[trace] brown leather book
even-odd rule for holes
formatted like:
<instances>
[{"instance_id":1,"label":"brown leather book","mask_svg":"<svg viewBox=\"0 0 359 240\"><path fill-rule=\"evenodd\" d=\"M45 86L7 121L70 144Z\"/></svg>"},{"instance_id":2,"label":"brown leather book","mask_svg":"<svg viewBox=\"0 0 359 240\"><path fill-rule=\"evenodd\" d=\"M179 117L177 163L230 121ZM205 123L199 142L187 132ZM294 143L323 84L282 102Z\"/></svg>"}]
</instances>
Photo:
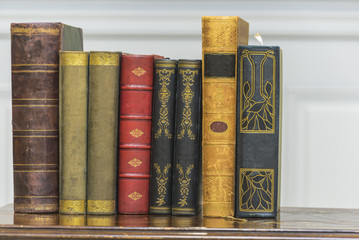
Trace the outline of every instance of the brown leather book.
<instances>
[{"instance_id":1,"label":"brown leather book","mask_svg":"<svg viewBox=\"0 0 359 240\"><path fill-rule=\"evenodd\" d=\"M14 212L25 213L58 212L59 191L58 189L59 153L59 56L59 50L83 50L82 29L59 23L12 23L11 28L12 99L13 153L14 183Z\"/></svg>"}]
</instances>

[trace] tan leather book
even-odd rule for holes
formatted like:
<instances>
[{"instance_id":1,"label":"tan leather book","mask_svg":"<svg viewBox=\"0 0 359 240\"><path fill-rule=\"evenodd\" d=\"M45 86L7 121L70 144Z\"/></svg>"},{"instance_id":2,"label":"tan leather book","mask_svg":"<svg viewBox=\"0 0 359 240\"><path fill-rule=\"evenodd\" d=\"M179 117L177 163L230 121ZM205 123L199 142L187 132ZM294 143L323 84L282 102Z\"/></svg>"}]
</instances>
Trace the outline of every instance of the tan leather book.
<instances>
[{"instance_id":1,"label":"tan leather book","mask_svg":"<svg viewBox=\"0 0 359 240\"><path fill-rule=\"evenodd\" d=\"M88 166L87 189L87 214L116 214L116 185L118 134L118 112L120 60L121 56L121 52L90 52L89 69L89 98L88 133Z\"/></svg>"},{"instance_id":2,"label":"tan leather book","mask_svg":"<svg viewBox=\"0 0 359 240\"><path fill-rule=\"evenodd\" d=\"M202 168L203 184L202 188L203 200L203 216L217 217L226 216L233 216L234 210L234 189L235 167L236 112L237 64L237 49L238 45L247 45L249 24L245 21L236 16L230 17L218 16L220 17L202 17L202 42L203 92L202 153L203 164Z\"/></svg>"},{"instance_id":3,"label":"tan leather book","mask_svg":"<svg viewBox=\"0 0 359 240\"><path fill-rule=\"evenodd\" d=\"M20 213L35 213L58 212L59 192L59 102L59 50L81 51L83 47L82 30L60 23L11 23L11 53L12 75L12 111L13 145L14 193L14 211Z\"/></svg>"},{"instance_id":4,"label":"tan leather book","mask_svg":"<svg viewBox=\"0 0 359 240\"><path fill-rule=\"evenodd\" d=\"M88 96L88 52L74 51L60 51L59 82L59 92L60 100L59 105L60 109L59 111L60 119L59 123L60 137L60 164L59 195L60 199L59 204L59 212L66 214L86 214L86 199L87 143L87 128Z\"/></svg>"}]
</instances>

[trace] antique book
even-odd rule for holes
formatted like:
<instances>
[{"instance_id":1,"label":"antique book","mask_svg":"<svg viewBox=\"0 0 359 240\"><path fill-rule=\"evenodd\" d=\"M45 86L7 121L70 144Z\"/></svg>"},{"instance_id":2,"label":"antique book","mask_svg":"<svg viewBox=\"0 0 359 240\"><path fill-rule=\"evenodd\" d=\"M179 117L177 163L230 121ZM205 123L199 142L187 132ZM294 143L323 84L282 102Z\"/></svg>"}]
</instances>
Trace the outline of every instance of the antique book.
<instances>
[{"instance_id":1,"label":"antique book","mask_svg":"<svg viewBox=\"0 0 359 240\"><path fill-rule=\"evenodd\" d=\"M173 180L172 201L172 215L195 215L199 211L200 185L199 175L201 156L201 97L201 80L202 76L201 69L201 60L178 60L176 99L175 126L174 145Z\"/></svg>"},{"instance_id":2,"label":"antique book","mask_svg":"<svg viewBox=\"0 0 359 240\"><path fill-rule=\"evenodd\" d=\"M119 81L121 52L90 52L89 63L89 101L88 124L88 165L87 188L87 214L116 214L117 158L118 134Z\"/></svg>"},{"instance_id":3,"label":"antique book","mask_svg":"<svg viewBox=\"0 0 359 240\"><path fill-rule=\"evenodd\" d=\"M131 55L123 54L121 61L120 100L119 129L119 160L118 205L118 213L123 214L148 214L149 208L149 190L150 168L151 130L152 107L153 73L154 55Z\"/></svg>"},{"instance_id":4,"label":"antique book","mask_svg":"<svg viewBox=\"0 0 359 240\"><path fill-rule=\"evenodd\" d=\"M87 167L87 123L88 101L88 52L74 51L59 51L59 58L59 118L60 155L59 192L59 212L66 214L86 214L86 189Z\"/></svg>"},{"instance_id":5,"label":"antique book","mask_svg":"<svg viewBox=\"0 0 359 240\"><path fill-rule=\"evenodd\" d=\"M82 29L59 23L11 23L11 53L12 75L12 111L13 145L14 194L14 211L20 213L58 212L59 190L58 182L59 174L59 68L59 50L81 51L83 47Z\"/></svg>"},{"instance_id":6,"label":"antique book","mask_svg":"<svg viewBox=\"0 0 359 240\"><path fill-rule=\"evenodd\" d=\"M203 165L202 169L203 181L202 189L203 199L203 216L215 217L228 216L233 216L234 208L235 149L236 127L236 91L237 73L236 66L238 45L248 45L248 23L237 17L221 17L202 17L202 46L203 98L202 153Z\"/></svg>"},{"instance_id":7,"label":"antique book","mask_svg":"<svg viewBox=\"0 0 359 240\"><path fill-rule=\"evenodd\" d=\"M282 99L281 92L282 88L281 79L281 55L279 47L265 46L240 46L238 49L238 70L237 115L236 170L236 196L235 217L276 217L279 209L280 171L281 141L281 103Z\"/></svg>"},{"instance_id":8,"label":"antique book","mask_svg":"<svg viewBox=\"0 0 359 240\"><path fill-rule=\"evenodd\" d=\"M151 167L150 190L150 214L171 214L172 196L173 147L174 141L174 131L176 91L177 65L177 61L168 59L157 59L155 63L153 98L152 141L151 156Z\"/></svg>"}]
</instances>

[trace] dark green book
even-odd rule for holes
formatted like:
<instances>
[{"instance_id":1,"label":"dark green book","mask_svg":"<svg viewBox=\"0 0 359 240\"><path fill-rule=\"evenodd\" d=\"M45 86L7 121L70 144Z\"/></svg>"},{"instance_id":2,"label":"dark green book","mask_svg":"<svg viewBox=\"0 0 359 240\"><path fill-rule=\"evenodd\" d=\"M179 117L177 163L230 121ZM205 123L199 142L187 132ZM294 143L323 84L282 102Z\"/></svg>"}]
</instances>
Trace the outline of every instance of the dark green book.
<instances>
[{"instance_id":1,"label":"dark green book","mask_svg":"<svg viewBox=\"0 0 359 240\"><path fill-rule=\"evenodd\" d=\"M88 128L88 166L87 189L87 214L116 214L116 209L117 156L118 140L118 122L119 90L119 81L121 52L90 52L89 71L89 105Z\"/></svg>"},{"instance_id":2,"label":"dark green book","mask_svg":"<svg viewBox=\"0 0 359 240\"><path fill-rule=\"evenodd\" d=\"M88 52L74 51L60 51L59 55L60 59L59 74L59 112L60 150L59 197L59 212L67 214L86 214L86 195L87 161L87 123L88 101Z\"/></svg>"},{"instance_id":3,"label":"dark green book","mask_svg":"<svg viewBox=\"0 0 359 240\"><path fill-rule=\"evenodd\" d=\"M194 215L200 210L198 205L200 194L199 176L201 157L201 78L201 60L178 60L176 99L175 128L174 145L174 160L173 169L172 212L173 215Z\"/></svg>"},{"instance_id":4,"label":"dark green book","mask_svg":"<svg viewBox=\"0 0 359 240\"><path fill-rule=\"evenodd\" d=\"M237 118L236 165L235 217L241 218L244 217L276 217L279 209L281 142L281 91L282 87L281 80L281 56L279 47L255 46L239 46L238 51Z\"/></svg>"},{"instance_id":5,"label":"dark green book","mask_svg":"<svg viewBox=\"0 0 359 240\"><path fill-rule=\"evenodd\" d=\"M177 61L168 59L157 59L155 62L154 84L153 89L152 136L151 159L150 197L150 214L171 214L172 197L173 159L175 120L176 85L177 71Z\"/></svg>"}]
</instances>

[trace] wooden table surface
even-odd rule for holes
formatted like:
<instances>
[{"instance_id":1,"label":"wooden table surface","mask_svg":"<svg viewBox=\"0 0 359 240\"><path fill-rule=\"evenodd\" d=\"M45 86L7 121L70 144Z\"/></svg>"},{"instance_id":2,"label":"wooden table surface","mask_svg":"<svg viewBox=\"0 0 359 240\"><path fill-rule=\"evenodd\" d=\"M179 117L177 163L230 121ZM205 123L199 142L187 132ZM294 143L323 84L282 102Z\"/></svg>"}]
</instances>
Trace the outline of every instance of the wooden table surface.
<instances>
[{"instance_id":1,"label":"wooden table surface","mask_svg":"<svg viewBox=\"0 0 359 240\"><path fill-rule=\"evenodd\" d=\"M359 210L349 209L292 208L282 208L279 215L278 219L248 219L241 221L219 218L204 218L200 215L192 217L144 215L124 215L102 216L80 215L76 216L55 214L14 214L11 205L0 208L0 239L126 239L324 239L340 239L359 238Z\"/></svg>"}]
</instances>

